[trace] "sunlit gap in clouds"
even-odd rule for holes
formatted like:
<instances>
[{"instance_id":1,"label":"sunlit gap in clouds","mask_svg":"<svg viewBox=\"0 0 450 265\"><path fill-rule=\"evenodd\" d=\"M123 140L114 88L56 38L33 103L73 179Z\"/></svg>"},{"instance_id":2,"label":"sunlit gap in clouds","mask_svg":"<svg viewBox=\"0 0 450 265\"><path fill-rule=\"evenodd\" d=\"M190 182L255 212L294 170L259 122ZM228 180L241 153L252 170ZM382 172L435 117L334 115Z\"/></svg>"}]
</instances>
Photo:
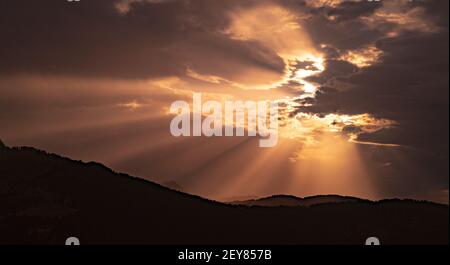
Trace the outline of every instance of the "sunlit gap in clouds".
<instances>
[{"instance_id":1,"label":"sunlit gap in clouds","mask_svg":"<svg viewBox=\"0 0 450 265\"><path fill-rule=\"evenodd\" d=\"M275 194L290 194L300 196L323 194L338 194L356 196L363 198L378 199L378 194L371 181L358 150L358 144L379 145L396 148L397 144L383 144L358 141L358 134L369 133L396 126L395 121L373 117L368 113L349 115L336 113L320 114L300 112L298 108L311 106L307 98L314 99L319 88L319 84L312 82L307 78L322 73L326 67L325 58L318 47L314 47L307 33L300 24L301 18L293 14L288 10L276 5L261 5L254 8L242 10L230 15L232 19L231 27L224 33L234 39L258 41L277 52L286 65L283 77L276 83L254 86L238 86L243 89L257 91L275 91L284 89L288 90L287 96L276 99L279 104L279 133L280 139L278 145L265 150L252 145L251 139L236 145L204 163L195 170L183 175L180 180L189 179L187 186L194 193L217 200L231 200L239 196L267 196ZM341 55L340 59L351 63L360 68L368 67L380 60L381 52L373 46L366 49L357 50ZM218 83L219 79L205 79L191 73L192 76Z\"/></svg>"},{"instance_id":2,"label":"sunlit gap in clouds","mask_svg":"<svg viewBox=\"0 0 450 265\"><path fill-rule=\"evenodd\" d=\"M280 120L283 125L280 134L289 138L302 137L305 131L312 131L326 127L337 129L344 129L336 127L336 121L342 121L345 126L363 123L367 127L372 123L378 130L384 127L381 125L392 126L395 122L376 119L365 113L358 115L352 115L330 114L325 117L319 117L319 115L297 112L299 107L307 107L311 105L310 101L304 101L303 99L314 99L319 88L319 84L309 81L308 78L322 73L325 69L325 57L321 51L326 45L315 47L308 33L301 25L303 17L277 5L271 4L262 4L255 7L238 11L229 15L232 23L225 33L234 39L257 41L274 50L282 58L286 65L284 75L279 81L271 84L245 87L246 89L279 90L287 90L287 96L277 99L281 109ZM372 46L364 49L356 50L341 55L341 59L352 63L360 68L368 67L379 60L382 52ZM350 140L356 142L355 132ZM308 119L313 120L312 122L300 122ZM328 4L336 4L333 0Z\"/></svg>"},{"instance_id":3,"label":"sunlit gap in clouds","mask_svg":"<svg viewBox=\"0 0 450 265\"><path fill-rule=\"evenodd\" d=\"M279 143L274 147L266 149L257 147L257 139L248 138L232 139L211 138L179 139L175 141L165 140L154 146L139 148L130 154L129 159L147 156L156 150L158 155L151 154L149 165L154 165L157 170L154 174L163 175L176 180L186 191L213 199L225 201L241 196L269 196L275 194L289 194L300 196L323 194L336 194L357 196L362 198L377 199L379 195L371 181L358 150L358 144L380 144L358 141L358 134L374 132L397 125L393 121L375 118L367 113L348 115L336 113L322 114L301 112L298 108L311 106L318 90L319 84L309 81L309 77L321 74L326 68L326 59L322 51L323 47L315 47L308 34L301 24L303 18L280 6L272 4L262 4L251 8L241 9L229 14L231 22L228 29L222 32L230 38L241 41L255 41L273 50L284 61L285 67L283 76L276 82L256 85L242 84L228 80L220 76L206 75L188 66L186 74L190 78L204 82L214 86L229 86L223 93L211 91L202 94L205 100L213 99L223 102L227 100L239 100L239 90L247 91L248 99L264 100L260 96L263 91L277 93L284 90L284 95L274 99L279 103ZM380 59L381 53L374 46L340 55L341 59L349 62L360 68L368 67ZM139 102L131 101L121 105L131 109L139 108ZM186 91L198 91L193 84L186 82L182 88ZM246 124L226 124L224 120L223 125L248 129ZM164 149L178 150L167 154ZM137 169L129 167L126 171L132 171ZM384 146L395 147L396 145L383 144ZM249 79L260 77L249 75Z\"/></svg>"}]
</instances>

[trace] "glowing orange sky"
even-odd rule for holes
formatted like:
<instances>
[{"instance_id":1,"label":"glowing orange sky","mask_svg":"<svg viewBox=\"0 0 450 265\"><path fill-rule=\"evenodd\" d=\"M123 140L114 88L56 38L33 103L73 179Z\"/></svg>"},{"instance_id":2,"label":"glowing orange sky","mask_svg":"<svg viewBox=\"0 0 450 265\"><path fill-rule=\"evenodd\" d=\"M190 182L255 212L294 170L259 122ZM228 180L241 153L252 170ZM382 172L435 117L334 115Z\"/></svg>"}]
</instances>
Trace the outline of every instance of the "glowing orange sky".
<instances>
[{"instance_id":1,"label":"glowing orange sky","mask_svg":"<svg viewBox=\"0 0 450 265\"><path fill-rule=\"evenodd\" d=\"M140 47L140 42L148 41L154 50L171 56L152 57L152 66L144 66L142 62L135 62L132 69L161 68L171 59L182 65L178 72L138 78L95 77L55 73L38 74L22 71L13 75L0 76L1 101L11 103L10 110L17 112L14 119L6 117L0 130L2 140L11 145L30 145L77 159L100 161L113 169L164 183L173 179L187 192L219 200L223 200L243 196L267 196L275 194L289 194L300 196L323 194L339 194L379 200L393 195L374 181L387 173L394 174L391 158L400 159L410 149L402 143L359 139L360 135L384 132L402 125L400 121L371 113L372 109L343 113L332 110L326 113L304 111L302 107L310 107L323 87L336 85L338 92L345 92L354 88L342 78L336 78L324 84L313 78L327 73L330 56L326 49L335 49L334 59L350 65L358 72L382 64L386 55L374 40L352 48L332 47L330 43L319 43L317 34L308 29L306 22L326 25L316 31L326 31L329 23L338 25L339 15L330 15L317 22L309 10L315 8L338 8L342 1L306 1L302 8L273 1L253 1L230 8L225 3L217 4L223 19L208 27L195 13L183 17L183 27L190 22L196 30L165 39L162 31L152 36L142 34L130 41L118 59L128 58L133 49L141 51L134 59L146 56L145 49ZM175 138L170 135L169 126L172 116L168 110L174 100L191 101L192 92L201 92L205 98L219 100L276 100L280 105L280 141L277 147L266 149L258 148L256 138ZM438 32L438 27L428 19L424 8L416 7L406 9L407 3L383 1L381 7L369 14L359 16L357 23L371 29L387 28L381 34L385 38L395 38L404 33L431 34ZM151 1L130 0L116 1L113 9L122 20L133 17L144 5L177 5L169 1ZM377 152L387 152L389 158L376 160ZM102 60L116 71L123 65ZM92 59L91 65L105 67L100 60ZM93 49L91 55L102 53L104 49ZM344 24L337 29L343 30L352 23ZM405 192L398 197L414 194Z\"/></svg>"}]
</instances>

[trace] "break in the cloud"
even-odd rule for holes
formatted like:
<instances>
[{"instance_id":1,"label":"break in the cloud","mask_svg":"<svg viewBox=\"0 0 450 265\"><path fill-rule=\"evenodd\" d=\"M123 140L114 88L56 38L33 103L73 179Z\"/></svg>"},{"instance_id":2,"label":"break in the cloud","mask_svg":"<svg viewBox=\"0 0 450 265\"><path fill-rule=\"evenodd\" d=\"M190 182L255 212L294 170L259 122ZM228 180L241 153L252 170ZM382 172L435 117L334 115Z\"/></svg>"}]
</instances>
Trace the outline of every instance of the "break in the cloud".
<instances>
[{"instance_id":1,"label":"break in the cloud","mask_svg":"<svg viewBox=\"0 0 450 265\"><path fill-rule=\"evenodd\" d=\"M361 183L361 187L377 187L376 197L418 197L448 190L448 1L430 0L419 1L387 0L378 2L329 0L232 0L224 1L202 0L91 0L74 4L57 0L28 1L18 0L0 2L0 31L3 37L0 52L0 136L6 143L32 145L78 158L98 160L124 171L161 180L177 179L189 191L211 197L230 196L234 193L263 195L274 193L314 194L334 191L306 181L307 177L322 180L332 173L345 179L346 167L358 168L346 180ZM249 149L249 141L176 141L165 136L168 121L166 109L173 100L188 97L193 90L207 93L216 98L275 99L280 100L283 131L291 140L279 151L265 152ZM263 178L258 185L239 188L238 183L251 183L258 174ZM230 154L247 154L242 161L233 160ZM246 170L230 169L234 165L250 165ZM226 183L227 174L235 174L236 181ZM338 192L349 193L344 180ZM341 157L339 161L330 158L326 150ZM330 171L318 171L327 160ZM257 167L272 164L263 174ZM364 196L368 189L362 188L354 194ZM362 174L368 181L355 180ZM314 150L308 143L319 143ZM334 140L337 135L346 141ZM216 176L209 180L203 176Z\"/></svg>"}]
</instances>

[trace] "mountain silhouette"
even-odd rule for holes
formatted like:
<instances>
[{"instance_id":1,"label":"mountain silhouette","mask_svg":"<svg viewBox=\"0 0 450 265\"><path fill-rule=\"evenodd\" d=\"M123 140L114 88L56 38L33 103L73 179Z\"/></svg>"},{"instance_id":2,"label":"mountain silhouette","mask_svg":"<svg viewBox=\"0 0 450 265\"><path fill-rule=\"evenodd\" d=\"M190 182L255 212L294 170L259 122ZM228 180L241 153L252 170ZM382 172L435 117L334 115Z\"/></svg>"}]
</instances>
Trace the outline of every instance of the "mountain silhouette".
<instances>
[{"instance_id":1,"label":"mountain silhouette","mask_svg":"<svg viewBox=\"0 0 450 265\"><path fill-rule=\"evenodd\" d=\"M0 244L64 244L66 238L73 236L79 238L82 244L360 244L364 244L366 237L377 236L383 244L448 244L448 206L423 201L401 200L388 200L377 202L354 200L303 206L279 207L239 206L220 203L179 192L145 180L117 173L98 163L75 161L28 147L12 148L0 144Z\"/></svg>"},{"instance_id":2,"label":"mountain silhouette","mask_svg":"<svg viewBox=\"0 0 450 265\"><path fill-rule=\"evenodd\" d=\"M311 206L315 205L332 203L355 202L370 202L369 200L365 200L354 197L334 195L323 195L313 196L301 198L295 196L287 195L275 195L270 197L239 201L233 201L229 204L235 205L258 206L274 207L281 206Z\"/></svg>"}]
</instances>

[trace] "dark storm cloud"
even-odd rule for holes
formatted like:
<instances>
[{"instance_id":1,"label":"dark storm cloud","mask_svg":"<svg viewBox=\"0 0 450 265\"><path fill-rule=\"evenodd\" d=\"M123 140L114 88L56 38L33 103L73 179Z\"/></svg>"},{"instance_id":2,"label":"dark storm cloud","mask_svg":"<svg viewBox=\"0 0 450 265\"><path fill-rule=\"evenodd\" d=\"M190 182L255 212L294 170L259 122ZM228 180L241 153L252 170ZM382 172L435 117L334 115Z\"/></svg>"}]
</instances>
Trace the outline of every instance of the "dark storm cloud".
<instances>
[{"instance_id":1,"label":"dark storm cloud","mask_svg":"<svg viewBox=\"0 0 450 265\"><path fill-rule=\"evenodd\" d=\"M377 9L381 7L381 3L374 2L370 3L346 1L335 7L326 6L312 7L302 4L297 1L288 1L282 1L290 8L297 9L299 13L307 14L307 18L302 23L302 25L308 33L312 40L316 43L318 48L322 44L332 45L332 49L348 50L360 48L375 41L385 34L385 31L392 26L386 24L381 27L373 28L368 25L362 18L372 15Z\"/></svg>"},{"instance_id":2,"label":"dark storm cloud","mask_svg":"<svg viewBox=\"0 0 450 265\"><path fill-rule=\"evenodd\" d=\"M328 16L334 17L334 20L338 22L349 20L353 20L362 16L367 16L373 14L374 11L382 6L382 2L376 2L368 4L362 4L359 2L344 1L337 7L326 12Z\"/></svg>"},{"instance_id":3,"label":"dark storm cloud","mask_svg":"<svg viewBox=\"0 0 450 265\"><path fill-rule=\"evenodd\" d=\"M430 0L432 1L412 1L409 3L411 6L415 6L424 8L429 16L428 15L428 19L432 20L436 25L444 28L448 28L449 19L448 15L449 5L449 1Z\"/></svg>"},{"instance_id":4,"label":"dark storm cloud","mask_svg":"<svg viewBox=\"0 0 450 265\"><path fill-rule=\"evenodd\" d=\"M358 71L358 67L346 61L340 60L326 60L325 63L325 70L319 75L309 77L308 80L314 82L321 84L325 83L331 79L336 78L341 78L357 72Z\"/></svg>"},{"instance_id":5,"label":"dark storm cloud","mask_svg":"<svg viewBox=\"0 0 450 265\"><path fill-rule=\"evenodd\" d=\"M310 18L304 26L308 31L312 40L319 45L322 44L332 44L333 47L340 49L356 49L374 41L384 34L377 29L368 29L365 24L360 21L351 20L338 23L329 20L324 16L315 16Z\"/></svg>"},{"instance_id":6,"label":"dark storm cloud","mask_svg":"<svg viewBox=\"0 0 450 265\"><path fill-rule=\"evenodd\" d=\"M356 73L346 77L338 65L330 65L322 75L315 77L316 81L327 81L334 77L349 85L350 89L346 89L342 91L335 87L322 87L316 98L316 104L308 110L319 112L336 112L352 114L363 113L369 113L377 117L391 119L397 121L404 130L402 134L392 133L390 141L418 145L426 145L431 142L435 143L433 147L445 146L448 141L446 136L448 131L448 63L448 33L442 32L435 34L406 35L400 38L380 40L377 45L385 54L381 63L361 70Z\"/></svg>"},{"instance_id":7,"label":"dark storm cloud","mask_svg":"<svg viewBox=\"0 0 450 265\"><path fill-rule=\"evenodd\" d=\"M298 60L291 64L289 69L292 74L294 74L289 77L293 78L296 72L301 69L313 71L318 71L318 68L315 66L313 61L307 61L309 60L303 61Z\"/></svg>"},{"instance_id":8,"label":"dark storm cloud","mask_svg":"<svg viewBox=\"0 0 450 265\"><path fill-rule=\"evenodd\" d=\"M322 16L310 18L309 27L317 44L326 43L326 56L333 59L326 60L326 71L309 79L322 85L314 101L313 106L299 108L301 112L312 112L324 115L328 113L355 114L368 113L379 118L391 119L398 123L393 127L370 133L366 132L358 135L358 141L377 143L394 143L404 146L395 154L385 148L374 148L361 147L362 153L366 153L366 159L375 163L368 162L373 173L378 172L383 178L378 180L384 188L388 187L392 191L406 193L425 189L436 190L448 190L448 181L449 85L448 53L449 49L448 30L448 1L423 1L406 4L405 13L414 8L422 8L425 12L426 23L432 23L433 27L419 25L424 21L405 19L400 26L391 21L381 22L376 29L370 29L355 16L346 16L345 20L328 21ZM350 63L337 60L340 50L357 49L372 44L383 53L378 62L368 67L360 69ZM381 170L373 160L375 152L379 156L384 156L387 166ZM390 38L387 33L393 29L398 33ZM400 14L397 19L402 19L407 15ZM350 128L353 133L359 128Z\"/></svg>"},{"instance_id":9,"label":"dark storm cloud","mask_svg":"<svg viewBox=\"0 0 450 265\"><path fill-rule=\"evenodd\" d=\"M180 37L180 30L179 25L181 18L171 18L169 14L183 8L176 4L159 5L152 8L146 8L147 15L137 12L127 17L121 17L113 5L113 1L86 1L76 4L60 1L47 0L43 1L19 1L2 2L0 24L3 42L0 50L2 59L1 71L4 75L18 72L91 76L136 78L152 75L169 75L176 74L182 71L179 65L170 63L175 59L162 48Z\"/></svg>"},{"instance_id":10,"label":"dark storm cloud","mask_svg":"<svg viewBox=\"0 0 450 265\"><path fill-rule=\"evenodd\" d=\"M75 4L57 0L31 1L5 1L1 2L0 30L2 37L0 74L33 73L103 78L136 78L140 79L163 76L182 76L188 66L201 69L208 69L210 74L219 74L225 70L229 72L227 76L236 77L232 71L241 72L253 67L281 74L284 67L283 61L271 50L256 43L230 40L219 33L229 23L226 14L227 9L240 6L237 1L230 1L226 4L211 5L208 1L140 1L131 3L128 12L121 14L116 7L117 1L96 0L79 2Z\"/></svg>"},{"instance_id":11,"label":"dark storm cloud","mask_svg":"<svg viewBox=\"0 0 450 265\"><path fill-rule=\"evenodd\" d=\"M423 17L430 20L436 28L432 31L424 31L407 24L395 25L394 21L385 21L375 29L370 27L370 23L363 23L361 17L368 17L381 8L381 5L364 4L345 1L336 7L322 7L315 9L315 15L307 19L305 24L317 45L326 44L322 50L327 58L324 72L307 79L322 85L317 95L314 106L300 109L303 111L311 111L321 113L339 112L348 114L369 113L381 118L392 119L399 122L408 132L409 137L398 139L402 142L416 143L429 141L433 138L448 142L446 137L442 137L448 130L448 69L448 1L417 1L405 3L401 8L406 13L415 8L421 8L426 11ZM339 58L339 53L351 49L358 49L372 45L383 52L377 63L365 68L360 68ZM398 29L396 36L387 37L387 32L396 27L405 28L404 32ZM329 15L343 16L347 19L328 20ZM420 19L404 21L420 24ZM399 21L407 14L397 14ZM435 130L443 130L442 134ZM383 7L388 10L393 7Z\"/></svg>"}]
</instances>

